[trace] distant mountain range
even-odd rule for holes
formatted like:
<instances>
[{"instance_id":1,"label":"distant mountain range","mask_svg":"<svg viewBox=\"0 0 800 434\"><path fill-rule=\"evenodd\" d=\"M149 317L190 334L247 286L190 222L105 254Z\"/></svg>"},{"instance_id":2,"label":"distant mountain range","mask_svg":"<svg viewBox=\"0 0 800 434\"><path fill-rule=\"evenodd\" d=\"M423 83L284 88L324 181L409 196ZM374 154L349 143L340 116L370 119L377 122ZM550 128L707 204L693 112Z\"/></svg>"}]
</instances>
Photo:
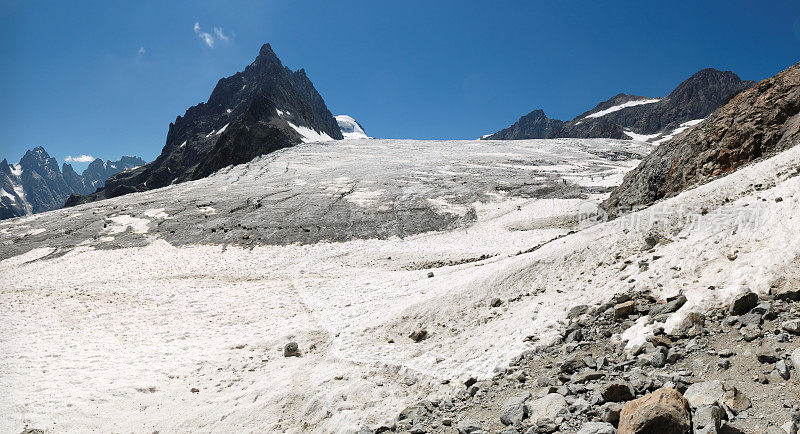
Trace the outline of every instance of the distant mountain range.
<instances>
[{"instance_id":1,"label":"distant mountain range","mask_svg":"<svg viewBox=\"0 0 800 434\"><path fill-rule=\"evenodd\" d=\"M207 101L192 107L170 124L165 146L156 160L137 169L120 173L107 180L104 187L89 195L73 195L68 201L67 206L163 187L176 183L203 178L224 167L247 162L258 156L304 142L344 139L339 125L303 69L292 71L281 63L269 44L264 44L254 61L242 71L219 81Z\"/></svg>"},{"instance_id":2,"label":"distant mountain range","mask_svg":"<svg viewBox=\"0 0 800 434\"><path fill-rule=\"evenodd\" d=\"M659 144L668 140L689 127L697 123L742 91L753 86L755 82L742 80L732 72L708 68L697 72L679 85L666 98L653 98L621 93L585 112L570 121L549 119L542 110L535 110L519 119L515 124L496 133L481 138L487 140L541 139L554 138L596 138L635 139Z\"/></svg>"},{"instance_id":3,"label":"distant mountain range","mask_svg":"<svg viewBox=\"0 0 800 434\"><path fill-rule=\"evenodd\" d=\"M60 170L56 159L52 157L40 146L26 152L18 164L12 165L4 158L0 164L0 220L61 208L71 194L89 194L103 185L106 179L115 174L144 165L145 161L138 157L124 156L119 161L105 161L96 158L79 176L70 164L64 163Z\"/></svg>"}]
</instances>

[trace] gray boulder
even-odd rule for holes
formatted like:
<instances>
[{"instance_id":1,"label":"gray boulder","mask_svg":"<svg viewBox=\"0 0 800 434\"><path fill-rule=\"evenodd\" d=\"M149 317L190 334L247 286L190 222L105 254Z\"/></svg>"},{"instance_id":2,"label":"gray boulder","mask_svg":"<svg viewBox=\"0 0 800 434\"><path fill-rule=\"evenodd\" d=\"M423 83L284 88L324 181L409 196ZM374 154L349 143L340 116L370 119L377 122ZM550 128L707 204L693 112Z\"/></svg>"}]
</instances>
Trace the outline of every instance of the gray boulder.
<instances>
[{"instance_id":1,"label":"gray boulder","mask_svg":"<svg viewBox=\"0 0 800 434\"><path fill-rule=\"evenodd\" d=\"M705 405L696 409L693 419L694 433L716 434L721 426L723 413L722 409L716 405Z\"/></svg>"},{"instance_id":2,"label":"gray boulder","mask_svg":"<svg viewBox=\"0 0 800 434\"><path fill-rule=\"evenodd\" d=\"M531 402L528 407L528 413L530 418L535 421L541 419L554 420L558 417L565 414L569 411L568 405L563 395L555 393L550 393Z\"/></svg>"},{"instance_id":3,"label":"gray boulder","mask_svg":"<svg viewBox=\"0 0 800 434\"><path fill-rule=\"evenodd\" d=\"M470 419L465 419L460 421L457 425L457 429L459 434L468 434L481 432L483 431L483 427L481 423L477 421Z\"/></svg>"},{"instance_id":4,"label":"gray boulder","mask_svg":"<svg viewBox=\"0 0 800 434\"><path fill-rule=\"evenodd\" d=\"M692 408L698 408L713 405L719 405L724 402L725 392L723 385L720 381L714 380L715 381L702 382L693 384L687 388L683 395L687 400Z\"/></svg>"},{"instance_id":5,"label":"gray boulder","mask_svg":"<svg viewBox=\"0 0 800 434\"><path fill-rule=\"evenodd\" d=\"M578 434L615 434L616 430L612 424L604 422L586 422L581 428L578 432Z\"/></svg>"},{"instance_id":6,"label":"gray boulder","mask_svg":"<svg viewBox=\"0 0 800 434\"><path fill-rule=\"evenodd\" d=\"M501 408L499 416L501 421L504 425L518 425L528 416L528 408L525 402L530 396L530 393L526 392L524 394L509 398L505 401Z\"/></svg>"},{"instance_id":7,"label":"gray boulder","mask_svg":"<svg viewBox=\"0 0 800 434\"><path fill-rule=\"evenodd\" d=\"M745 314L758 305L758 295L748 290L748 291L738 295L735 299L732 305L730 310L732 315L743 315Z\"/></svg>"}]
</instances>

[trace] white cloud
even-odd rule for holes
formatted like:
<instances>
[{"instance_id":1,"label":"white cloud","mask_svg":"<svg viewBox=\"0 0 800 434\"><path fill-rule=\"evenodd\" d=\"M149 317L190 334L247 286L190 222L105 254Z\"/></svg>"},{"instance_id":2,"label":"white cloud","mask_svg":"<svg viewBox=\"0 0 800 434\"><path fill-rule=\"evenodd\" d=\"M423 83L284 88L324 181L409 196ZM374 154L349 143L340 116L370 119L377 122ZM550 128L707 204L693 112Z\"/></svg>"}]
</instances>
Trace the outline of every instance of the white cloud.
<instances>
[{"instance_id":1,"label":"white cloud","mask_svg":"<svg viewBox=\"0 0 800 434\"><path fill-rule=\"evenodd\" d=\"M73 157L70 155L65 158L65 162L87 163L94 161L95 158L89 155L82 155L75 157Z\"/></svg>"},{"instance_id":2,"label":"white cloud","mask_svg":"<svg viewBox=\"0 0 800 434\"><path fill-rule=\"evenodd\" d=\"M143 46L138 49L138 55L140 55L140 56L145 54L146 52L145 48Z\"/></svg>"},{"instance_id":3,"label":"white cloud","mask_svg":"<svg viewBox=\"0 0 800 434\"><path fill-rule=\"evenodd\" d=\"M218 39L224 41L228 41L229 39L229 37L223 33L222 29L218 27L214 27L214 33Z\"/></svg>"},{"instance_id":4,"label":"white cloud","mask_svg":"<svg viewBox=\"0 0 800 434\"><path fill-rule=\"evenodd\" d=\"M193 29L198 38L199 38L210 48L214 48L215 43L218 41L222 41L226 42L230 40L231 36L227 35L223 32L222 28L218 27L213 27L213 35L209 33L202 30L200 26L199 22L195 22Z\"/></svg>"},{"instance_id":5,"label":"white cloud","mask_svg":"<svg viewBox=\"0 0 800 434\"><path fill-rule=\"evenodd\" d=\"M193 28L195 33L200 39L204 41L209 48L213 48L215 40L213 36L207 32L203 32L200 27L199 22L196 22Z\"/></svg>"}]
</instances>

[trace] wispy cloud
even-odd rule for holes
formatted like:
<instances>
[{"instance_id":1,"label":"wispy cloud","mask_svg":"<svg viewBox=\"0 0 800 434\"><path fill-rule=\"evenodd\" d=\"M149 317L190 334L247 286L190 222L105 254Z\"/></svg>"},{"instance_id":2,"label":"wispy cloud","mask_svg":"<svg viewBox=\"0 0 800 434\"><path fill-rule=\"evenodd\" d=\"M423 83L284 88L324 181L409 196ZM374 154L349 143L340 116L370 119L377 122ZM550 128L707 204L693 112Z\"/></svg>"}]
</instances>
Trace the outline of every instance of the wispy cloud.
<instances>
[{"instance_id":1,"label":"wispy cloud","mask_svg":"<svg viewBox=\"0 0 800 434\"><path fill-rule=\"evenodd\" d=\"M218 27L214 27L214 33L218 39L224 41L228 41L229 37L223 33L222 29Z\"/></svg>"},{"instance_id":2,"label":"wispy cloud","mask_svg":"<svg viewBox=\"0 0 800 434\"><path fill-rule=\"evenodd\" d=\"M200 27L199 22L195 22L193 29L195 33L200 39L204 41L206 45L210 48L214 47L215 40L213 36L207 32L203 32Z\"/></svg>"},{"instance_id":3,"label":"wispy cloud","mask_svg":"<svg viewBox=\"0 0 800 434\"><path fill-rule=\"evenodd\" d=\"M69 155L65 158L65 162L86 163L94 161L95 158L89 155L84 154L76 157Z\"/></svg>"},{"instance_id":4,"label":"wispy cloud","mask_svg":"<svg viewBox=\"0 0 800 434\"><path fill-rule=\"evenodd\" d=\"M202 30L200 26L199 22L195 22L193 29L198 38L202 40L209 48L214 48L216 42L219 41L227 42L231 39L231 35L226 35L220 27L213 27L213 35L209 33Z\"/></svg>"},{"instance_id":5,"label":"wispy cloud","mask_svg":"<svg viewBox=\"0 0 800 434\"><path fill-rule=\"evenodd\" d=\"M146 49L142 46L138 49L138 55L141 56L145 54L146 53Z\"/></svg>"}]
</instances>

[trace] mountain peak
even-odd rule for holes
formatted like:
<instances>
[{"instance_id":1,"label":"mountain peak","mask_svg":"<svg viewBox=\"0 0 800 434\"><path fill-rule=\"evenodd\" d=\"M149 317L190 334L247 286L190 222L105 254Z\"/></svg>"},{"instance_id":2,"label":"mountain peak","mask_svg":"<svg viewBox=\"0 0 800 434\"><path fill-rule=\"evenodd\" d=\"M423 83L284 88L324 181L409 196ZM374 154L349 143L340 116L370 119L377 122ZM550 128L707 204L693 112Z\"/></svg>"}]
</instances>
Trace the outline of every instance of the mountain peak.
<instances>
[{"instance_id":1,"label":"mountain peak","mask_svg":"<svg viewBox=\"0 0 800 434\"><path fill-rule=\"evenodd\" d=\"M261 48L258 55L253 63L258 65L265 64L277 64L282 66L281 62L269 43L265 43Z\"/></svg>"},{"instance_id":2,"label":"mountain peak","mask_svg":"<svg viewBox=\"0 0 800 434\"><path fill-rule=\"evenodd\" d=\"M310 141L343 139L342 130L302 68L294 72L281 63L269 43L262 45L255 60L238 73L220 79L206 102L190 107L170 125L165 144L159 157L153 162L110 178L105 183L105 188L88 197L70 199L69 205L127 194L131 192L148 190L208 176L214 172L228 166L248 162L254 158L283 148Z\"/></svg>"},{"instance_id":3,"label":"mountain peak","mask_svg":"<svg viewBox=\"0 0 800 434\"><path fill-rule=\"evenodd\" d=\"M32 213L37 213L61 208L69 196L74 193L89 194L103 184L108 177L144 163L140 158L124 157L119 161L106 167L100 159L95 159L89 166L98 169L82 175L77 174L71 164L63 162L60 168L57 160L49 155L41 145L27 151L16 166L9 164L6 158L0 162L0 175L5 175L6 179L11 179L15 186L6 188L7 193L13 190L15 195L22 191L14 204L0 202L0 220Z\"/></svg>"},{"instance_id":4,"label":"mountain peak","mask_svg":"<svg viewBox=\"0 0 800 434\"><path fill-rule=\"evenodd\" d=\"M732 89L728 92L723 92L727 98L731 93L735 94L747 87L754 82L746 82L741 80L739 76L731 71L722 71L712 68L704 68L694 74L682 82L668 95L667 99L681 98L685 98L696 95L698 91L702 90L709 93L714 90L723 90Z\"/></svg>"},{"instance_id":5,"label":"mountain peak","mask_svg":"<svg viewBox=\"0 0 800 434\"><path fill-rule=\"evenodd\" d=\"M274 51L269 43L264 43L261 48L259 52L259 57L277 57L274 52Z\"/></svg>"}]
</instances>

